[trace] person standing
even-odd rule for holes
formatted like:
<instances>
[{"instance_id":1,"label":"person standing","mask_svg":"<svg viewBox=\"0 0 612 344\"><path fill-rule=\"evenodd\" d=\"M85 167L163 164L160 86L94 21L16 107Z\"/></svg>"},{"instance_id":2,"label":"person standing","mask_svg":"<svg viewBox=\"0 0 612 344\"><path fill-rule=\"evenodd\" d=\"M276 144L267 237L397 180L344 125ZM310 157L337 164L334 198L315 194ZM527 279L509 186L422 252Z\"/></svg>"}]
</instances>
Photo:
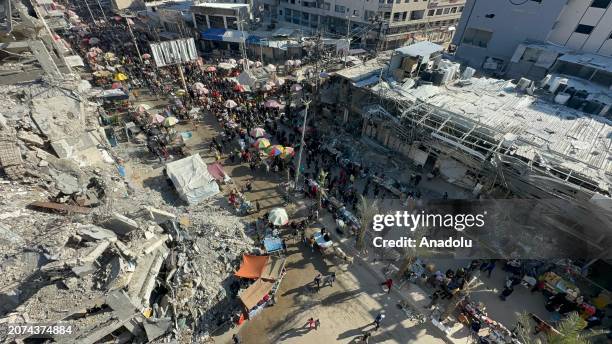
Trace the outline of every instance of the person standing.
<instances>
[{"instance_id":1,"label":"person standing","mask_svg":"<svg viewBox=\"0 0 612 344\"><path fill-rule=\"evenodd\" d=\"M320 289L321 285L322 276L319 272L319 275L318 273L314 280L315 283L317 288L317 293Z\"/></svg>"},{"instance_id":2,"label":"person standing","mask_svg":"<svg viewBox=\"0 0 612 344\"><path fill-rule=\"evenodd\" d=\"M381 285L385 285L387 287L388 291L388 293L390 293L392 289L393 281L390 277L389 279L388 279L382 283L381 284Z\"/></svg>"},{"instance_id":3,"label":"person standing","mask_svg":"<svg viewBox=\"0 0 612 344\"><path fill-rule=\"evenodd\" d=\"M234 344L239 344L241 343L240 339L237 334L233 334L232 336L232 340Z\"/></svg>"},{"instance_id":4,"label":"person standing","mask_svg":"<svg viewBox=\"0 0 612 344\"><path fill-rule=\"evenodd\" d=\"M318 329L320 326L320 321L321 320L317 319L315 321L315 330L319 330Z\"/></svg>"},{"instance_id":5,"label":"person standing","mask_svg":"<svg viewBox=\"0 0 612 344\"><path fill-rule=\"evenodd\" d=\"M307 324L308 328L311 329L315 328L316 324L314 319L312 317L308 319Z\"/></svg>"}]
</instances>

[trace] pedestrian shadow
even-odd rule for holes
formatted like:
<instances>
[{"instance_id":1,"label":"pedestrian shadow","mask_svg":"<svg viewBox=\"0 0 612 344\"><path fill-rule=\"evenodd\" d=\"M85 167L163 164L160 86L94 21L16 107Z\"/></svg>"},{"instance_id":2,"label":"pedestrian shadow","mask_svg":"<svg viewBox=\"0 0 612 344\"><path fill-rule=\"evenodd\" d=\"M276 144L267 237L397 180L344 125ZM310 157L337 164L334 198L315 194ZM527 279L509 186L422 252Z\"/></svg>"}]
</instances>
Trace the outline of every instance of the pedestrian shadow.
<instances>
[{"instance_id":1,"label":"pedestrian shadow","mask_svg":"<svg viewBox=\"0 0 612 344\"><path fill-rule=\"evenodd\" d=\"M299 337L313 330L315 330L306 326L307 327L305 327L290 329L286 331L282 332L278 338L278 341L286 340L290 338L297 337Z\"/></svg>"},{"instance_id":2,"label":"pedestrian shadow","mask_svg":"<svg viewBox=\"0 0 612 344\"><path fill-rule=\"evenodd\" d=\"M339 334L336 340L339 340L348 338L353 337L360 336L363 334L364 330L371 327L374 328L375 324L374 323L370 323L354 329L348 330L344 332Z\"/></svg>"},{"instance_id":3,"label":"pedestrian shadow","mask_svg":"<svg viewBox=\"0 0 612 344\"><path fill-rule=\"evenodd\" d=\"M328 296L321 301L322 306L328 306L336 304L339 304L357 297L364 292L357 289L356 290L352 290L340 292L336 292ZM321 287L324 288L326 287Z\"/></svg>"}]
</instances>

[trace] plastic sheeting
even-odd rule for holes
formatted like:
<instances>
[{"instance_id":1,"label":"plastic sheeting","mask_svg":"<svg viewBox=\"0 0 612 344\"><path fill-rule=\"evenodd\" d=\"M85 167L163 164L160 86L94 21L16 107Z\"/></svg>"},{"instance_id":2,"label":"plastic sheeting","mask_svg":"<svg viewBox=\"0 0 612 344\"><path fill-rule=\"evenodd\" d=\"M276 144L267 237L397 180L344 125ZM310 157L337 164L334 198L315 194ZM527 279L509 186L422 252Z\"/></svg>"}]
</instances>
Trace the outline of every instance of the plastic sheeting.
<instances>
[{"instance_id":1,"label":"plastic sheeting","mask_svg":"<svg viewBox=\"0 0 612 344\"><path fill-rule=\"evenodd\" d=\"M202 201L219 193L220 189L213 176L208 171L207 166L202 160L198 153L186 158L167 164L167 172L181 198L191 205L195 205Z\"/></svg>"},{"instance_id":2,"label":"plastic sheeting","mask_svg":"<svg viewBox=\"0 0 612 344\"><path fill-rule=\"evenodd\" d=\"M150 44L154 61L158 67L162 67L168 65L183 63L196 60L198 59L197 49L193 38L186 39L181 39Z\"/></svg>"}]
</instances>

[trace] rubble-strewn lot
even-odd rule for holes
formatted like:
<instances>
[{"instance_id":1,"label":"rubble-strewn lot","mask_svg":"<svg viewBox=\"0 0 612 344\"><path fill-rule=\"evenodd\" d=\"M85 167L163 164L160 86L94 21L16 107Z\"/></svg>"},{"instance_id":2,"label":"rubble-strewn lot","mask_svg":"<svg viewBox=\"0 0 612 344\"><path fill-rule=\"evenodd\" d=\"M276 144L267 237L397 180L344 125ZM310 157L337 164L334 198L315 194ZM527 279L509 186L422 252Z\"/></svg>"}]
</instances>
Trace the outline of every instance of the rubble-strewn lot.
<instances>
[{"instance_id":1,"label":"rubble-strewn lot","mask_svg":"<svg viewBox=\"0 0 612 344\"><path fill-rule=\"evenodd\" d=\"M135 188L120 176L117 170L120 158L109 147L97 121L96 104L88 100L88 87L80 79L53 85L44 82L3 87L0 93L0 190L0 325L8 323L43 322L49 324L64 322L73 326L72 334L61 336L61 342L91 343L101 341L140 342L175 338L184 343L203 341L231 311L229 293L232 275L242 254L253 249L253 243L244 233L244 223L237 217L211 203L191 207L166 205L158 192L152 189Z\"/></svg>"}]
</instances>

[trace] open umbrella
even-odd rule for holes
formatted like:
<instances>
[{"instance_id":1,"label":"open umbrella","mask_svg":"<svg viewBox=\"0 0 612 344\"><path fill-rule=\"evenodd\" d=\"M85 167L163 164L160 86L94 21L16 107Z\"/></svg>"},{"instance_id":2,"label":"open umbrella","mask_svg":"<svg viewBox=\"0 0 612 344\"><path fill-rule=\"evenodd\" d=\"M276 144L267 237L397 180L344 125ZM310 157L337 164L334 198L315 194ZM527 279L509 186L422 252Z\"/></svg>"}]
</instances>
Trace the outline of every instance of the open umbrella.
<instances>
[{"instance_id":1,"label":"open umbrella","mask_svg":"<svg viewBox=\"0 0 612 344\"><path fill-rule=\"evenodd\" d=\"M285 62L285 66L294 66L294 61L292 60L288 60Z\"/></svg>"},{"instance_id":2,"label":"open umbrella","mask_svg":"<svg viewBox=\"0 0 612 344\"><path fill-rule=\"evenodd\" d=\"M268 148L268 156L273 157L281 155L284 151L284 147L280 145L274 145Z\"/></svg>"},{"instance_id":3,"label":"open umbrella","mask_svg":"<svg viewBox=\"0 0 612 344\"><path fill-rule=\"evenodd\" d=\"M112 82L111 88L114 89L122 88L123 87L121 83L119 82L114 82L113 84Z\"/></svg>"},{"instance_id":4,"label":"open umbrella","mask_svg":"<svg viewBox=\"0 0 612 344\"><path fill-rule=\"evenodd\" d=\"M230 64L235 65L236 65L237 61L235 59L231 58L230 59L229 58L227 62Z\"/></svg>"},{"instance_id":5,"label":"open umbrella","mask_svg":"<svg viewBox=\"0 0 612 344\"><path fill-rule=\"evenodd\" d=\"M278 101L274 100L267 100L264 104L265 107L268 108L280 108L281 106L281 105Z\"/></svg>"},{"instance_id":6,"label":"open umbrella","mask_svg":"<svg viewBox=\"0 0 612 344\"><path fill-rule=\"evenodd\" d=\"M140 113L142 113L151 109L151 106L147 104L139 104L137 108L137 111Z\"/></svg>"},{"instance_id":7,"label":"open umbrella","mask_svg":"<svg viewBox=\"0 0 612 344\"><path fill-rule=\"evenodd\" d=\"M200 89L196 89L196 92L201 95L207 95L209 92L209 90L205 88L198 88Z\"/></svg>"},{"instance_id":8,"label":"open umbrella","mask_svg":"<svg viewBox=\"0 0 612 344\"><path fill-rule=\"evenodd\" d=\"M150 59L151 57L151 55L147 53L146 53L142 55L142 58L145 59Z\"/></svg>"},{"instance_id":9,"label":"open umbrella","mask_svg":"<svg viewBox=\"0 0 612 344\"><path fill-rule=\"evenodd\" d=\"M277 79L274 82L275 86L282 86L285 82L285 80L283 79L279 79L281 78Z\"/></svg>"},{"instance_id":10,"label":"open umbrella","mask_svg":"<svg viewBox=\"0 0 612 344\"><path fill-rule=\"evenodd\" d=\"M197 82L193 84L193 88L197 90L197 89L201 89L205 88L205 85L204 84L200 82Z\"/></svg>"},{"instance_id":11,"label":"open umbrella","mask_svg":"<svg viewBox=\"0 0 612 344\"><path fill-rule=\"evenodd\" d=\"M276 71L276 67L274 65L270 64L269 64L263 68L265 69L265 70L269 72L274 72Z\"/></svg>"},{"instance_id":12,"label":"open umbrella","mask_svg":"<svg viewBox=\"0 0 612 344\"><path fill-rule=\"evenodd\" d=\"M268 84L264 84L261 88L261 90L265 91L268 92L266 91L270 91L274 88L272 86Z\"/></svg>"},{"instance_id":13,"label":"open umbrella","mask_svg":"<svg viewBox=\"0 0 612 344\"><path fill-rule=\"evenodd\" d=\"M264 129L260 127L257 127L253 129L252 128L249 134L253 137L255 138L259 138L265 136L266 132L265 129Z\"/></svg>"},{"instance_id":14,"label":"open umbrella","mask_svg":"<svg viewBox=\"0 0 612 344\"><path fill-rule=\"evenodd\" d=\"M217 69L213 66L210 66L206 68L206 72L216 72Z\"/></svg>"},{"instance_id":15,"label":"open umbrella","mask_svg":"<svg viewBox=\"0 0 612 344\"><path fill-rule=\"evenodd\" d=\"M300 84L296 83L291 86L291 92L298 92L302 90L302 86Z\"/></svg>"},{"instance_id":16,"label":"open umbrella","mask_svg":"<svg viewBox=\"0 0 612 344\"><path fill-rule=\"evenodd\" d=\"M164 119L163 124L164 126L169 127L176 125L178 123L178 119L176 117L172 116Z\"/></svg>"},{"instance_id":17,"label":"open umbrella","mask_svg":"<svg viewBox=\"0 0 612 344\"><path fill-rule=\"evenodd\" d=\"M114 80L117 81L123 81L128 80L128 76L123 73L117 73L116 75L115 73Z\"/></svg>"},{"instance_id":18,"label":"open umbrella","mask_svg":"<svg viewBox=\"0 0 612 344\"><path fill-rule=\"evenodd\" d=\"M295 155L295 151L294 148L290 147L284 147L284 150L281 156L284 158L289 158L294 156Z\"/></svg>"},{"instance_id":19,"label":"open umbrella","mask_svg":"<svg viewBox=\"0 0 612 344\"><path fill-rule=\"evenodd\" d=\"M150 122L153 123L163 123L165 119L165 117L159 114L155 114L150 117Z\"/></svg>"},{"instance_id":20,"label":"open umbrella","mask_svg":"<svg viewBox=\"0 0 612 344\"><path fill-rule=\"evenodd\" d=\"M245 90L243 86L239 84L237 84L233 87L233 91L240 93L244 92Z\"/></svg>"},{"instance_id":21,"label":"open umbrella","mask_svg":"<svg viewBox=\"0 0 612 344\"><path fill-rule=\"evenodd\" d=\"M269 220L272 225L281 226L286 225L289 221L289 219L286 211L282 208L273 208L269 213Z\"/></svg>"},{"instance_id":22,"label":"open umbrella","mask_svg":"<svg viewBox=\"0 0 612 344\"><path fill-rule=\"evenodd\" d=\"M103 70L99 70L101 71L96 71L92 73L94 76L99 77L108 77L112 75L113 74L109 71Z\"/></svg>"},{"instance_id":23,"label":"open umbrella","mask_svg":"<svg viewBox=\"0 0 612 344\"><path fill-rule=\"evenodd\" d=\"M253 145L253 146L259 149L264 149L270 146L270 142L268 139L264 138L259 138L258 141L257 139Z\"/></svg>"},{"instance_id":24,"label":"open umbrella","mask_svg":"<svg viewBox=\"0 0 612 344\"><path fill-rule=\"evenodd\" d=\"M227 108L231 108L229 109L235 108L238 104L234 101L230 99L230 100L225 101L224 106Z\"/></svg>"}]
</instances>

